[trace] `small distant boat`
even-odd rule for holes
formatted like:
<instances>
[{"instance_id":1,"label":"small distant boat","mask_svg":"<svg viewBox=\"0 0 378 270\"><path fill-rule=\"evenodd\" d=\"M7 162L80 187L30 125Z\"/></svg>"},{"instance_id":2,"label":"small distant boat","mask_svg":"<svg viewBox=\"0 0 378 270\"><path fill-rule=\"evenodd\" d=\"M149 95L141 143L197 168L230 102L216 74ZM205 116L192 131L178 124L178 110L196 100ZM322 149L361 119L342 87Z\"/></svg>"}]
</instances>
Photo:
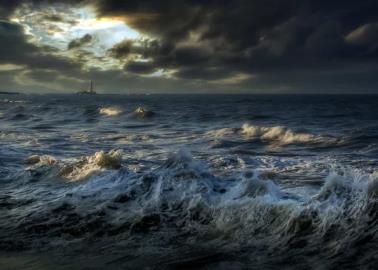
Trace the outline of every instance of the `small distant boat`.
<instances>
[{"instance_id":1,"label":"small distant boat","mask_svg":"<svg viewBox=\"0 0 378 270\"><path fill-rule=\"evenodd\" d=\"M93 95L98 94L94 91L93 82L91 79L90 86L89 90L85 90L83 91L77 92L77 94L82 95Z\"/></svg>"}]
</instances>

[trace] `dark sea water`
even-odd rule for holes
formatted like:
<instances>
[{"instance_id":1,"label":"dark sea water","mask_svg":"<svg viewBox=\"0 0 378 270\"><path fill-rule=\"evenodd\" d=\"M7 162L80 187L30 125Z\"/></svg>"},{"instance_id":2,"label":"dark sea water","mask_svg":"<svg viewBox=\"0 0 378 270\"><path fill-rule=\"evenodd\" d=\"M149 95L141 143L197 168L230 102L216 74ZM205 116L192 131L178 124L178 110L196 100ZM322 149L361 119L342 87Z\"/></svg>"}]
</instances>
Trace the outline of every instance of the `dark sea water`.
<instances>
[{"instance_id":1,"label":"dark sea water","mask_svg":"<svg viewBox=\"0 0 378 270\"><path fill-rule=\"evenodd\" d=\"M137 96L115 95L0 95L0 269L377 269L378 258L378 96L222 95L143 95Z\"/></svg>"}]
</instances>

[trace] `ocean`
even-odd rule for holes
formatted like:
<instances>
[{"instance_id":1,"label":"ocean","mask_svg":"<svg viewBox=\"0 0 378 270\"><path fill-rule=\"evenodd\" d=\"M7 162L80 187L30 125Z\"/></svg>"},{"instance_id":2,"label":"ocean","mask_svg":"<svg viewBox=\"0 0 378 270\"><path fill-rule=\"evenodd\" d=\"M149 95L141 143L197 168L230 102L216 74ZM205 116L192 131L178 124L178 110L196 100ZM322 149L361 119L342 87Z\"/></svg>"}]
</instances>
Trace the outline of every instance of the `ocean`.
<instances>
[{"instance_id":1,"label":"ocean","mask_svg":"<svg viewBox=\"0 0 378 270\"><path fill-rule=\"evenodd\" d=\"M375 269L378 258L378 96L355 95L29 95L0 95L0 269Z\"/></svg>"}]
</instances>

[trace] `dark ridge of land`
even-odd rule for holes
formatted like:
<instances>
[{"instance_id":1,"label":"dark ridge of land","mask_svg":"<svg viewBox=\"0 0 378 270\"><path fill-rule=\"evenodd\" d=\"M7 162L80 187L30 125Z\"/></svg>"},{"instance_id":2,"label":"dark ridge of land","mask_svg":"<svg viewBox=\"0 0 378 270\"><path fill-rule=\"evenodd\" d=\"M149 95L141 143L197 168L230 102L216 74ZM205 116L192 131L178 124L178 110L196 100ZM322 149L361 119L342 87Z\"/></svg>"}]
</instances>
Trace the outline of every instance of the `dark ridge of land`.
<instances>
[{"instance_id":1,"label":"dark ridge of land","mask_svg":"<svg viewBox=\"0 0 378 270\"><path fill-rule=\"evenodd\" d=\"M17 95L21 93L18 92L12 92L4 91L0 91L0 94L13 95Z\"/></svg>"}]
</instances>

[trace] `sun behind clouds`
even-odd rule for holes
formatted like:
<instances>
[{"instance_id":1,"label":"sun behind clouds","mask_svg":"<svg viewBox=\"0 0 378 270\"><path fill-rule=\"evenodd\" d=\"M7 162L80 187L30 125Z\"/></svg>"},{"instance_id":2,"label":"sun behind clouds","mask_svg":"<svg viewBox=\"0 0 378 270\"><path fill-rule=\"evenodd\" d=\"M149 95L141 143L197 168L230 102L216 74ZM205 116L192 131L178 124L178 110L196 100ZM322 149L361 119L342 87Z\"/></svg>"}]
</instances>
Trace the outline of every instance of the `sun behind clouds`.
<instances>
[{"instance_id":1,"label":"sun behind clouds","mask_svg":"<svg viewBox=\"0 0 378 270\"><path fill-rule=\"evenodd\" d=\"M80 58L85 64L85 68L96 68L104 70L109 69L118 69L123 67L122 63L109 56L108 50L116 44L126 40L129 40L137 44L148 37L129 27L121 17L109 17L97 18L94 8L90 6L86 6L78 8L74 8L64 5L51 6L48 8L40 8L34 5L27 5L17 10L11 20L23 26L24 30L29 36L29 42L41 47L47 46L51 48L50 53L60 56L76 59Z\"/></svg>"}]
</instances>

